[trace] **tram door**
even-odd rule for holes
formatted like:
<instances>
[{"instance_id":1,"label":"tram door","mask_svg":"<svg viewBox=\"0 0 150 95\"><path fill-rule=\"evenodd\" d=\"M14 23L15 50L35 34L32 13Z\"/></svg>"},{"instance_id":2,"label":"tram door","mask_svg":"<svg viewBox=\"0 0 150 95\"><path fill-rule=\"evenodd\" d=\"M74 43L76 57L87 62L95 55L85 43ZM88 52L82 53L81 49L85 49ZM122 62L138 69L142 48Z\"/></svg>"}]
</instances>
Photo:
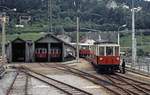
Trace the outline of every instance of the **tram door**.
<instances>
[{"instance_id":1,"label":"tram door","mask_svg":"<svg viewBox=\"0 0 150 95\"><path fill-rule=\"evenodd\" d=\"M48 44L46 43L36 43L35 46L35 54L34 52L35 56L35 61L38 62L48 62Z\"/></svg>"}]
</instances>

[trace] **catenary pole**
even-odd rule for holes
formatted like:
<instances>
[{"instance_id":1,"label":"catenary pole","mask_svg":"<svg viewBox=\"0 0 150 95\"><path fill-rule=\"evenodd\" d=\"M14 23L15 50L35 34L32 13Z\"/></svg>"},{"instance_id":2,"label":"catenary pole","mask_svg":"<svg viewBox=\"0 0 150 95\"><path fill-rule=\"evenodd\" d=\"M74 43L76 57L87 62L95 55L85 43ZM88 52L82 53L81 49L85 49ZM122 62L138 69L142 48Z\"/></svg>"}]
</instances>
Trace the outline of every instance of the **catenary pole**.
<instances>
[{"instance_id":1,"label":"catenary pole","mask_svg":"<svg viewBox=\"0 0 150 95\"><path fill-rule=\"evenodd\" d=\"M131 67L132 67L135 65L136 61L136 46L135 43L136 45L135 40L136 40L135 37L135 15L134 4L134 0L132 0L132 62Z\"/></svg>"},{"instance_id":2,"label":"catenary pole","mask_svg":"<svg viewBox=\"0 0 150 95\"><path fill-rule=\"evenodd\" d=\"M77 15L77 64L79 61L79 15Z\"/></svg>"},{"instance_id":3,"label":"catenary pole","mask_svg":"<svg viewBox=\"0 0 150 95\"><path fill-rule=\"evenodd\" d=\"M48 32L52 32L53 31L52 20L52 0L48 0Z\"/></svg>"},{"instance_id":4,"label":"catenary pole","mask_svg":"<svg viewBox=\"0 0 150 95\"><path fill-rule=\"evenodd\" d=\"M5 51L6 37L5 28L6 18L6 14L7 13L3 12L2 17L2 61L3 65L5 62L5 58L6 54L5 56Z\"/></svg>"}]
</instances>

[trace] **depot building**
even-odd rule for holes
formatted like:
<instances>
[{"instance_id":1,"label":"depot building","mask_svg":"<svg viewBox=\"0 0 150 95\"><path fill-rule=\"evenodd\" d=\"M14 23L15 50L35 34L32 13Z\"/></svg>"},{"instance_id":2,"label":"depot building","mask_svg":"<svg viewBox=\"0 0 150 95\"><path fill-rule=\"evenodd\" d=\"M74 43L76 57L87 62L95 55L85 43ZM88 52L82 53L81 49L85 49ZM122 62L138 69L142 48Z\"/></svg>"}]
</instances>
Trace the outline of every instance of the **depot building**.
<instances>
[{"instance_id":1,"label":"depot building","mask_svg":"<svg viewBox=\"0 0 150 95\"><path fill-rule=\"evenodd\" d=\"M44 36L37 38L39 39L33 40L25 40L20 37L18 37L11 41L6 45L6 57L9 63L10 62L60 62L72 59L76 58L75 57L75 47L64 41L51 34L45 34Z\"/></svg>"}]
</instances>

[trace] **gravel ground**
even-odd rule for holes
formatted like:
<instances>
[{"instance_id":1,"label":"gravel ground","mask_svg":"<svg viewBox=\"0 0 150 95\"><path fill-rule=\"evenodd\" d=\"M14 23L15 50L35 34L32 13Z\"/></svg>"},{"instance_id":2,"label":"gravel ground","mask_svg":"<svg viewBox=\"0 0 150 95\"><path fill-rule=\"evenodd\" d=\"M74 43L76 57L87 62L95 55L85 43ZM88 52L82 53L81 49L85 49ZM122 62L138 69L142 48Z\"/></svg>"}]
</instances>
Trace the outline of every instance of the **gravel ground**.
<instances>
[{"instance_id":1,"label":"gravel ground","mask_svg":"<svg viewBox=\"0 0 150 95\"><path fill-rule=\"evenodd\" d=\"M138 74L130 72L127 72L126 75L127 76L131 77L138 80L148 83L150 83L150 77L145 76Z\"/></svg>"},{"instance_id":2,"label":"gravel ground","mask_svg":"<svg viewBox=\"0 0 150 95\"><path fill-rule=\"evenodd\" d=\"M39 81L39 80L33 78L32 77L30 82L28 82L32 85L27 89L31 88L30 89L28 92L29 95L67 95L57 89L44 83Z\"/></svg>"},{"instance_id":3,"label":"gravel ground","mask_svg":"<svg viewBox=\"0 0 150 95\"><path fill-rule=\"evenodd\" d=\"M103 92L101 87L90 82L86 80L76 76L63 74L65 75L61 74L62 75L56 74L58 75L47 75L47 76L58 80L69 84L73 86L81 89L91 93L94 95L108 95L104 92ZM29 95L65 95L65 94L57 89L53 88L55 87L48 86L48 85L37 80L38 79L31 78L31 81L30 79L29 84L32 84L27 88L30 89L28 92Z\"/></svg>"},{"instance_id":4,"label":"gravel ground","mask_svg":"<svg viewBox=\"0 0 150 95\"><path fill-rule=\"evenodd\" d=\"M105 90L99 86L92 83L87 80L84 79L77 76L75 76L71 74L68 72L64 72L60 70L58 70L54 68L46 68L40 67L40 65L36 63L30 64L24 64L20 63L22 64L20 65L25 65L37 71L41 71L39 72L44 73L48 76L61 81L64 82L65 82L71 85L84 90L93 94L94 95L108 95L105 92ZM46 84L41 82L36 79L32 78L29 77L28 85L29 83L28 90L28 94L31 95L65 95L64 93L53 87L49 86ZM93 70L93 69L89 63L81 59L80 62L82 63L75 63L75 61L68 62L64 62L61 64L67 64L72 67L80 69L86 71L92 72ZM11 77L14 75L10 74L11 75L8 79L8 76L7 78L9 82L8 84L6 80L3 84L3 85L10 84L12 79ZM0 95L4 95L2 94L1 93L2 92L4 92L4 90L1 90L0 90L1 92L0 93ZM14 64L9 64L8 66L14 65ZM6 88L7 87L2 86L5 90ZM17 66L21 64L16 63L18 64L15 64ZM47 64L49 63L44 63ZM51 64L50 62L49 64Z\"/></svg>"},{"instance_id":5,"label":"gravel ground","mask_svg":"<svg viewBox=\"0 0 150 95\"><path fill-rule=\"evenodd\" d=\"M48 76L55 79L69 84L73 86L84 90L93 94L94 95L107 95L106 91L100 86L96 85L92 83L87 80L84 79L77 76L75 76L71 74L68 72L61 71L54 68L45 68L41 67L39 68L34 68L34 70L41 71L41 73L44 73L48 75L46 76ZM51 90L49 90L49 87L44 84L43 84L35 79L31 78L32 84L32 92L35 92L31 94L34 95L62 95L62 93L56 89L52 87L50 87ZM77 63L69 62L64 64L67 64L72 67L80 69L85 71L92 72L93 72L94 69L93 68L89 63L83 60L81 60L79 61L83 63ZM95 70L94 72L96 73Z\"/></svg>"},{"instance_id":6,"label":"gravel ground","mask_svg":"<svg viewBox=\"0 0 150 95\"><path fill-rule=\"evenodd\" d=\"M0 95L5 95L7 90L12 82L16 74L17 73L11 72L7 72L1 80L0 78Z\"/></svg>"},{"instance_id":7,"label":"gravel ground","mask_svg":"<svg viewBox=\"0 0 150 95\"><path fill-rule=\"evenodd\" d=\"M71 75L67 75L65 74L63 75L48 75L49 77L59 80L59 81L67 83L73 86L81 89L93 94L94 95L105 95L107 94L103 94L105 93L101 91L101 87L90 82L84 79L70 74Z\"/></svg>"},{"instance_id":8,"label":"gravel ground","mask_svg":"<svg viewBox=\"0 0 150 95\"><path fill-rule=\"evenodd\" d=\"M61 81L69 84L76 87L84 90L93 94L94 95L108 95L105 89L100 86L94 84L90 82L89 81L79 77L73 75L68 72L63 72L65 71L58 70L54 68L41 67L40 65L36 63L30 64L22 64L22 62L21 65L26 65L36 71L39 71L50 77ZM29 81L28 92L29 95L65 95L64 93L53 87L49 86L46 84L41 82L36 79L29 77ZM96 73L92 65L86 61L82 59L80 59L80 63L76 63L76 61L64 62L61 63L63 64L67 64L69 66L85 71L93 74L97 76L102 77L102 76ZM15 73L9 73L5 75L5 77L1 80L0 81L0 95L5 95L6 90L9 86L13 78ZM15 65L13 64L9 64L8 66ZM54 64L52 63L44 63L47 64ZM17 67L20 64L15 64ZM140 76L136 75L134 76L138 76L138 77ZM127 73L129 74L128 71Z\"/></svg>"}]
</instances>

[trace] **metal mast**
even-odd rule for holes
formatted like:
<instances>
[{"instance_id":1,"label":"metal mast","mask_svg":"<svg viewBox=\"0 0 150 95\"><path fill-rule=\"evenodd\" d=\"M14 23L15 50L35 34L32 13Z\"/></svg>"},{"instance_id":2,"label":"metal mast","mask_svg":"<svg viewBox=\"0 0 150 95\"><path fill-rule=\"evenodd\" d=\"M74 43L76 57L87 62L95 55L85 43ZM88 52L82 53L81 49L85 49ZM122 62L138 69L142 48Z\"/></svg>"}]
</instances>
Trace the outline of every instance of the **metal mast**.
<instances>
[{"instance_id":1,"label":"metal mast","mask_svg":"<svg viewBox=\"0 0 150 95\"><path fill-rule=\"evenodd\" d=\"M134 4L134 0L132 0L132 62L131 66L133 67L136 62L136 45L135 32L135 15Z\"/></svg>"},{"instance_id":2,"label":"metal mast","mask_svg":"<svg viewBox=\"0 0 150 95\"><path fill-rule=\"evenodd\" d=\"M79 12L78 11L80 10L77 10L77 64L79 61Z\"/></svg>"},{"instance_id":3,"label":"metal mast","mask_svg":"<svg viewBox=\"0 0 150 95\"><path fill-rule=\"evenodd\" d=\"M5 51L6 37L5 28L6 18L6 14L5 11L2 15L2 63L5 63Z\"/></svg>"},{"instance_id":4,"label":"metal mast","mask_svg":"<svg viewBox=\"0 0 150 95\"><path fill-rule=\"evenodd\" d=\"M53 31L52 27L53 29L52 24L52 0L48 0L48 32L52 32Z\"/></svg>"},{"instance_id":5,"label":"metal mast","mask_svg":"<svg viewBox=\"0 0 150 95\"><path fill-rule=\"evenodd\" d=\"M79 62L79 3L75 4L77 3L74 1L74 5L76 10L77 16L76 14L77 18L76 16L76 22L77 26L76 29L77 27L76 40L76 59L78 64Z\"/></svg>"}]
</instances>

